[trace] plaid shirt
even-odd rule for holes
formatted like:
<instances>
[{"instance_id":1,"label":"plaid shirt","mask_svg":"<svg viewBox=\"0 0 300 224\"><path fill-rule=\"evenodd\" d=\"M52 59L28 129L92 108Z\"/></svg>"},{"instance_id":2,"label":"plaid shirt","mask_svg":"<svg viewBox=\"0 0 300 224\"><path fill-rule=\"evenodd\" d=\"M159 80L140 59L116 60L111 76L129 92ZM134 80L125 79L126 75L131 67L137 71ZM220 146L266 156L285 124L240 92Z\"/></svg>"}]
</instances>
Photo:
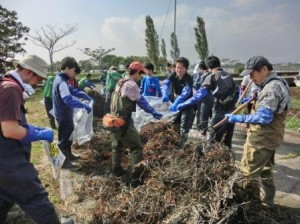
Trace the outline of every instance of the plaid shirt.
<instances>
[{"instance_id":1,"label":"plaid shirt","mask_svg":"<svg viewBox=\"0 0 300 224\"><path fill-rule=\"evenodd\" d=\"M136 82L128 76L125 77L131 80L125 82L121 89L121 97L128 97L130 100L135 101L139 100L141 97L140 90Z\"/></svg>"},{"instance_id":2,"label":"plaid shirt","mask_svg":"<svg viewBox=\"0 0 300 224\"><path fill-rule=\"evenodd\" d=\"M271 110L276 113L281 113L285 110L290 108L291 102L289 87L285 80L280 77L274 72L272 72L263 82L260 86L264 86L262 90L259 92L257 100L259 106L262 106ZM282 79L282 81L277 80L273 80L268 83L268 81L273 78ZM284 81L286 85L283 83ZM266 85L264 84L267 83Z\"/></svg>"}]
</instances>

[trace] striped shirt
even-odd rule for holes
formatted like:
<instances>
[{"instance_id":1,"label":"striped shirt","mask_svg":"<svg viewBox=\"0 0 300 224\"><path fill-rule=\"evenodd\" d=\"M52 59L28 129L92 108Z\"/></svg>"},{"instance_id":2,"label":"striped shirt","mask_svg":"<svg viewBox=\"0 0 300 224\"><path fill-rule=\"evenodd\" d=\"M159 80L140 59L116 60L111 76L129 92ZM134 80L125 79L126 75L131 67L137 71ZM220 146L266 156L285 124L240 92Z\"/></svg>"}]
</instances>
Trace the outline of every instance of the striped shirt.
<instances>
[{"instance_id":1,"label":"striped shirt","mask_svg":"<svg viewBox=\"0 0 300 224\"><path fill-rule=\"evenodd\" d=\"M130 100L135 101L139 100L141 97L140 90L137 84L130 76L126 76L125 79L129 79L129 81L126 81L123 85L120 92L121 93L121 97L128 97Z\"/></svg>"}]
</instances>

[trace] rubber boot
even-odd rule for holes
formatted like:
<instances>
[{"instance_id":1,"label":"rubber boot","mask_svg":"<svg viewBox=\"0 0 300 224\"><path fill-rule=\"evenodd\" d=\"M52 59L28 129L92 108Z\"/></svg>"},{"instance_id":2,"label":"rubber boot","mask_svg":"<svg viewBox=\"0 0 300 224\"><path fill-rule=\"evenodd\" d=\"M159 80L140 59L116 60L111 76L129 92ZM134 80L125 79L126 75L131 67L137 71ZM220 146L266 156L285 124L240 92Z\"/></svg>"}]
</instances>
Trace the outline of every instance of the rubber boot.
<instances>
[{"instance_id":1,"label":"rubber boot","mask_svg":"<svg viewBox=\"0 0 300 224\"><path fill-rule=\"evenodd\" d=\"M143 154L142 149L137 149L131 153L131 186L134 188L142 184L143 182L142 176L143 170L143 168L136 165L143 160Z\"/></svg>"},{"instance_id":2,"label":"rubber boot","mask_svg":"<svg viewBox=\"0 0 300 224\"><path fill-rule=\"evenodd\" d=\"M62 152L65 156L66 157L63 166L62 164L62 168L69 169L76 168L76 166L71 162L70 157L70 149L65 149L61 150Z\"/></svg>"},{"instance_id":3,"label":"rubber boot","mask_svg":"<svg viewBox=\"0 0 300 224\"><path fill-rule=\"evenodd\" d=\"M188 133L181 133L180 138L181 138L180 142L180 146L183 147L184 147L184 146L188 139Z\"/></svg>"},{"instance_id":4,"label":"rubber boot","mask_svg":"<svg viewBox=\"0 0 300 224\"><path fill-rule=\"evenodd\" d=\"M113 149L112 152L112 172L115 177L119 177L123 175L124 172L121 166L121 152L118 150Z\"/></svg>"}]
</instances>

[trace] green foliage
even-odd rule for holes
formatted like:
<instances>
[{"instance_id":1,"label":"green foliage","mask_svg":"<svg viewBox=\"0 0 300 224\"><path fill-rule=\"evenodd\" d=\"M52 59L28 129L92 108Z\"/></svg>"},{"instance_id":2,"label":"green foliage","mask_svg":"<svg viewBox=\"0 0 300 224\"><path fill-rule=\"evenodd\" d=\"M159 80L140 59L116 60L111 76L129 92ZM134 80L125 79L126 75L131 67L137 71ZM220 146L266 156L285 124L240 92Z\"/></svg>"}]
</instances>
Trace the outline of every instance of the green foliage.
<instances>
[{"instance_id":1,"label":"green foliage","mask_svg":"<svg viewBox=\"0 0 300 224\"><path fill-rule=\"evenodd\" d=\"M110 53L112 51L116 49L114 48L113 48L106 50L100 46L99 48L93 50L89 48L86 48L82 50L83 53L89 56L99 62L100 68L103 68L102 64L102 60L104 56Z\"/></svg>"},{"instance_id":2,"label":"green foliage","mask_svg":"<svg viewBox=\"0 0 300 224\"><path fill-rule=\"evenodd\" d=\"M195 48L198 54L200 59L203 60L208 57L209 54L208 45L206 34L205 25L203 18L199 17L197 17L197 25L194 29L196 38L196 41Z\"/></svg>"},{"instance_id":3,"label":"green foliage","mask_svg":"<svg viewBox=\"0 0 300 224\"><path fill-rule=\"evenodd\" d=\"M152 18L148 15L147 17L146 15L146 23L145 38L147 54L152 64L153 63L155 66L156 69L158 66L159 50L159 46L158 35L155 29Z\"/></svg>"},{"instance_id":4,"label":"green foliage","mask_svg":"<svg viewBox=\"0 0 300 224\"><path fill-rule=\"evenodd\" d=\"M178 43L176 34L174 33L175 32L171 33L171 45L172 49L170 51L171 58L172 58L174 62L175 62L177 58L178 58L180 54L180 50L178 46Z\"/></svg>"},{"instance_id":5,"label":"green foliage","mask_svg":"<svg viewBox=\"0 0 300 224\"><path fill-rule=\"evenodd\" d=\"M288 128L294 130L298 130L300 127L300 119L295 116L287 116L286 123L286 128Z\"/></svg>"},{"instance_id":6,"label":"green foliage","mask_svg":"<svg viewBox=\"0 0 300 224\"><path fill-rule=\"evenodd\" d=\"M235 68L234 69L234 73L236 74L240 74L244 69L244 67L240 66Z\"/></svg>"},{"instance_id":7,"label":"green foliage","mask_svg":"<svg viewBox=\"0 0 300 224\"><path fill-rule=\"evenodd\" d=\"M294 109L300 109L300 99L298 99L292 98L291 102L293 110Z\"/></svg>"},{"instance_id":8,"label":"green foliage","mask_svg":"<svg viewBox=\"0 0 300 224\"><path fill-rule=\"evenodd\" d=\"M163 61L164 67L165 67L167 63L167 59L166 46L165 41L162 37L161 42L161 49Z\"/></svg>"},{"instance_id":9,"label":"green foliage","mask_svg":"<svg viewBox=\"0 0 300 224\"><path fill-rule=\"evenodd\" d=\"M19 53L23 53L27 52L22 47L26 44L22 41L23 36L29 32L29 27L23 26L23 24L22 23L17 21L18 20L17 13L16 11L9 11L8 9L4 8L0 5L0 58L6 59L7 58L14 58L15 54ZM27 41L27 38L23 39Z\"/></svg>"}]
</instances>

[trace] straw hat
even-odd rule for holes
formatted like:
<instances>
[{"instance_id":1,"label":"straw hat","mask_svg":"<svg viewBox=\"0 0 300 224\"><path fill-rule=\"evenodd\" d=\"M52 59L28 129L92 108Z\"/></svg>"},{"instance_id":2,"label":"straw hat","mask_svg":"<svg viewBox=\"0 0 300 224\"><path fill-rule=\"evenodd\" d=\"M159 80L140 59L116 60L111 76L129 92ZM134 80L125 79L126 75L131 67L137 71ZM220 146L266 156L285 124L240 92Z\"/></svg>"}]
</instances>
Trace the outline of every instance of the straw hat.
<instances>
[{"instance_id":1,"label":"straw hat","mask_svg":"<svg viewBox=\"0 0 300 224\"><path fill-rule=\"evenodd\" d=\"M35 55L29 55L19 61L14 61L13 63L16 68L19 65L24 68L32 71L38 75L44 78L47 78L47 69L48 65L47 64L44 60L39 57Z\"/></svg>"}]
</instances>

